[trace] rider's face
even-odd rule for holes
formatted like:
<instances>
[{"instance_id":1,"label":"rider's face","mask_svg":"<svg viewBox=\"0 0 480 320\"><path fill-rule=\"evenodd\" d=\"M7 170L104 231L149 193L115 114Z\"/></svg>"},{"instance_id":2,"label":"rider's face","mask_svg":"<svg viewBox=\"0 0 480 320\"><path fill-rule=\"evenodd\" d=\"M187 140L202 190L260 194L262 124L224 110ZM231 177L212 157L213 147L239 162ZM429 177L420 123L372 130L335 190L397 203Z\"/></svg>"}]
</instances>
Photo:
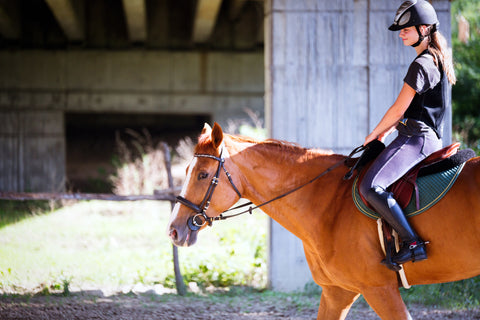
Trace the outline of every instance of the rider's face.
<instances>
[{"instance_id":1,"label":"rider's face","mask_svg":"<svg viewBox=\"0 0 480 320\"><path fill-rule=\"evenodd\" d=\"M403 41L403 44L406 46L410 46L418 41L419 37L418 33L414 25L403 29L400 31L399 36Z\"/></svg>"}]
</instances>

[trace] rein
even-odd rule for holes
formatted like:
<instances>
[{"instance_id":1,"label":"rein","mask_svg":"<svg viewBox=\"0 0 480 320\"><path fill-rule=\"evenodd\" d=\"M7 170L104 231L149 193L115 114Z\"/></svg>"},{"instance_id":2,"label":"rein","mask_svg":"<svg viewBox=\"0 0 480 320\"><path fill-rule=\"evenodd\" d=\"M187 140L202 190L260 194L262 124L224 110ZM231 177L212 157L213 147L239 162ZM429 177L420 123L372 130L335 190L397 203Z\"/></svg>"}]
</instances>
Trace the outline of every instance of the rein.
<instances>
[{"instance_id":1,"label":"rein","mask_svg":"<svg viewBox=\"0 0 480 320\"><path fill-rule=\"evenodd\" d=\"M222 168L234 190L241 199L242 197L234 183L229 172L225 167L225 160L222 156L223 148L219 157L207 154L195 154L194 157L210 158L219 162L215 176L213 177L210 185L200 205L196 205L182 196L177 196L176 201L195 211L195 215L190 217L187 221L188 227L193 231L198 230L206 224L211 226L214 221L224 220L244 214L248 212L251 215L253 210L260 208L272 202L285 197L312 183L343 164L355 154L364 150L363 145L354 149L347 158L341 160L331 166L321 173L305 183L294 188L278 196L260 204L249 208L241 212L225 216L222 214L252 205L254 203L250 202L223 211L219 216L213 217L206 216L206 212L209 207L214 190L218 184L220 172Z\"/></svg>"}]
</instances>

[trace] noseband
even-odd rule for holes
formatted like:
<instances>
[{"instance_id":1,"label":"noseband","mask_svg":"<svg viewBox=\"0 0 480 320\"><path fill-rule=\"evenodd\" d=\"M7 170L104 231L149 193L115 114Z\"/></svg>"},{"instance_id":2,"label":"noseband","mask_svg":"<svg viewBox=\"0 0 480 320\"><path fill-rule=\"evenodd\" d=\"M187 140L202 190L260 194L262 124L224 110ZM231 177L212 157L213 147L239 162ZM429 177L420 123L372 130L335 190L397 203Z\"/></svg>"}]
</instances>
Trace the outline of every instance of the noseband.
<instances>
[{"instance_id":1,"label":"noseband","mask_svg":"<svg viewBox=\"0 0 480 320\"><path fill-rule=\"evenodd\" d=\"M230 174L225 167L225 160L222 156L222 151L219 157L207 154L195 154L194 156L198 158L209 158L218 161L218 166L215 174L200 205L196 205L182 196L177 196L175 201L184 205L193 210L196 214L188 219L187 223L189 228L193 231L199 230L203 226L208 223L211 227L213 221L224 219L222 216L216 217L209 217L205 214L209 207L215 189L218 184L221 168L224 171L230 183L237 195L241 198L241 194L233 182Z\"/></svg>"}]
</instances>

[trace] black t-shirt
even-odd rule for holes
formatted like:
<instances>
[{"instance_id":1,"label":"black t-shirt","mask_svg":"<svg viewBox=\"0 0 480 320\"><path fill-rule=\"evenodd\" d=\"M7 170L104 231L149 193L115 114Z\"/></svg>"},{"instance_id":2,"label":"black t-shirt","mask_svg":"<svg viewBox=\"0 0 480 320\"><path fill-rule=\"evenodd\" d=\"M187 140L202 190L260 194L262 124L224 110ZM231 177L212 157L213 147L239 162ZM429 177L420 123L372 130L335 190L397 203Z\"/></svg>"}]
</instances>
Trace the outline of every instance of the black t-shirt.
<instances>
[{"instance_id":1,"label":"black t-shirt","mask_svg":"<svg viewBox=\"0 0 480 320\"><path fill-rule=\"evenodd\" d=\"M442 136L444 121L444 116L447 105L448 82L442 68L435 65L432 55L426 50L416 57L410 66L406 75L403 81L417 91L410 105L404 115L405 118L409 118L421 121L431 127L436 133L439 138Z\"/></svg>"}]
</instances>

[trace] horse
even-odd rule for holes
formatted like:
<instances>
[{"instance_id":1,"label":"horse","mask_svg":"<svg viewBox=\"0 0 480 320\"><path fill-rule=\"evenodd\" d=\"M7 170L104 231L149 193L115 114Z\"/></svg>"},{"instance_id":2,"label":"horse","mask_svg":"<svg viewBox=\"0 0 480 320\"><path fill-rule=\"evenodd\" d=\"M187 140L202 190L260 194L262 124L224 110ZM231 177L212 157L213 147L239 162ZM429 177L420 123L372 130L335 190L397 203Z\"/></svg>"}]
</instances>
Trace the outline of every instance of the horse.
<instances>
[{"instance_id":1,"label":"horse","mask_svg":"<svg viewBox=\"0 0 480 320\"><path fill-rule=\"evenodd\" d=\"M399 292L400 284L396 274L380 263L384 257L378 237L376 221L365 216L357 210L351 196L352 182L342 180L345 170L335 165L344 160L345 156L322 150L309 149L283 141L269 139L260 141L250 138L226 134L216 122L213 127L205 124L194 150L195 156L187 168L185 181L177 202L171 214L167 231L175 246L190 246L195 243L199 232L221 216L224 211L232 207L242 196L256 205L266 204L261 209L268 215L296 236L301 239L308 264L314 280L322 289L317 319L344 319L355 300L361 295L381 319L412 319ZM466 163L456 182L445 197L424 213L410 218L410 222L422 237L431 243L427 246L428 260L416 263L408 262L403 265L409 284L416 285L449 282L473 277L480 274L480 177L480 157L475 157ZM326 174L286 196L270 201L276 197L303 184L322 172Z\"/></svg>"}]
</instances>

